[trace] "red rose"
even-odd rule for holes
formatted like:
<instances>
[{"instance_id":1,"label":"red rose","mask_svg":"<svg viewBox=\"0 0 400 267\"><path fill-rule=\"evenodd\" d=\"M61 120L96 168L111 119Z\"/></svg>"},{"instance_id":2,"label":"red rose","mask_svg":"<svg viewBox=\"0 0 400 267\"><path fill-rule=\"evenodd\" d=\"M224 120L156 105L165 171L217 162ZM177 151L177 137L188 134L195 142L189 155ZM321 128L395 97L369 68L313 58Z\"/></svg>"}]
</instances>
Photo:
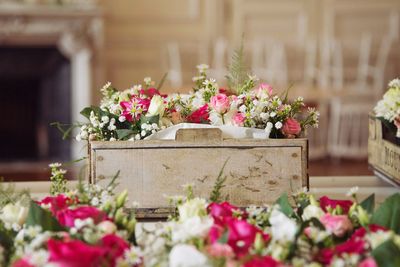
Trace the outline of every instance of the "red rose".
<instances>
[{"instance_id":1,"label":"red rose","mask_svg":"<svg viewBox=\"0 0 400 267\"><path fill-rule=\"evenodd\" d=\"M326 196L324 196L319 199L321 208L322 208L324 212L327 212L328 207L330 207L334 210L337 206L341 207L345 215L346 214L347 214L350 208L353 204L353 202L349 200L337 200L331 199Z\"/></svg>"},{"instance_id":2,"label":"red rose","mask_svg":"<svg viewBox=\"0 0 400 267\"><path fill-rule=\"evenodd\" d=\"M104 266L108 266L105 257L107 251L103 248L89 245L77 240L65 242L52 239L50 239L47 244L49 253L49 261L56 263L61 267L89 267Z\"/></svg>"},{"instance_id":3,"label":"red rose","mask_svg":"<svg viewBox=\"0 0 400 267\"><path fill-rule=\"evenodd\" d=\"M73 227L76 219L80 219L83 220L88 218L92 218L95 224L96 224L106 219L107 217L106 213L94 207L88 206L83 206L73 209L66 209L59 212L58 211L57 218L58 220L61 225L69 227Z\"/></svg>"},{"instance_id":4,"label":"red rose","mask_svg":"<svg viewBox=\"0 0 400 267\"><path fill-rule=\"evenodd\" d=\"M204 105L195 111L187 117L187 121L193 123L205 123L209 122L209 120L208 105L206 104Z\"/></svg>"},{"instance_id":5,"label":"red rose","mask_svg":"<svg viewBox=\"0 0 400 267\"><path fill-rule=\"evenodd\" d=\"M249 261L244 264L243 267L275 267L280 266L280 263L271 257L269 256L265 256L263 257L255 257L253 258Z\"/></svg>"},{"instance_id":6,"label":"red rose","mask_svg":"<svg viewBox=\"0 0 400 267\"><path fill-rule=\"evenodd\" d=\"M106 249L107 251L107 256L112 262L112 266L114 266L116 262L116 261L119 257L123 256L125 250L129 249L129 244L123 239L114 234L110 234L105 236L101 238L102 247Z\"/></svg>"},{"instance_id":7,"label":"red rose","mask_svg":"<svg viewBox=\"0 0 400 267\"><path fill-rule=\"evenodd\" d=\"M212 202L214 203L209 204L207 208L208 213L212 216L216 224L221 224L221 225L225 223L225 219L227 218L231 218L232 217L235 210L240 210L237 207L227 202L218 203Z\"/></svg>"},{"instance_id":8,"label":"red rose","mask_svg":"<svg viewBox=\"0 0 400 267\"><path fill-rule=\"evenodd\" d=\"M282 134L288 138L295 138L301 131L301 127L300 123L296 120L292 118L287 118L284 123L281 132L282 130Z\"/></svg>"},{"instance_id":9,"label":"red rose","mask_svg":"<svg viewBox=\"0 0 400 267\"><path fill-rule=\"evenodd\" d=\"M349 239L349 240L343 243L336 246L335 249L335 253L340 255L341 254L345 253L350 254L354 253L355 254L361 254L364 252L365 248L365 241L361 240L359 240Z\"/></svg>"},{"instance_id":10,"label":"red rose","mask_svg":"<svg viewBox=\"0 0 400 267\"><path fill-rule=\"evenodd\" d=\"M77 203L77 200L74 200L62 194L60 194L54 197L50 196L46 197L39 202L37 203L40 205L50 205L50 210L55 217L57 213L57 212L63 210L67 208L71 205Z\"/></svg>"}]
</instances>

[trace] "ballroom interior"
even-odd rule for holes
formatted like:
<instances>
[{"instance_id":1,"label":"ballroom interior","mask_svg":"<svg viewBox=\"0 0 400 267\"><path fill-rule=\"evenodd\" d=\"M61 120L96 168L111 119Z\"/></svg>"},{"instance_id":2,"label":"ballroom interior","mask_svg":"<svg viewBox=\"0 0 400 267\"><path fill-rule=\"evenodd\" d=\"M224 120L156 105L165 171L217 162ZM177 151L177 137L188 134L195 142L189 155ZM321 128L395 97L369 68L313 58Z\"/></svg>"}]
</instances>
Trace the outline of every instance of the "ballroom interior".
<instances>
[{"instance_id":1,"label":"ballroom interior","mask_svg":"<svg viewBox=\"0 0 400 267\"><path fill-rule=\"evenodd\" d=\"M368 115L386 90L389 81L400 75L400 0L159 0L13 0L0 0L0 77L2 122L0 126L0 176L6 181L42 181L48 179L48 163L57 161L71 162L86 155L85 146L71 139L62 140L62 134L50 123L57 122L68 124L84 119L78 114L83 107L98 103L100 99L100 88L109 80L115 88L123 90L143 81L148 75L158 82L167 73L162 93L187 92L192 89L197 64L205 63L210 66L208 74L219 82L220 88L226 86L224 79L233 51L243 44L246 63L251 73L272 86L276 92L282 92L290 86L290 97L303 96L307 104L317 108L320 113L320 128L308 131L309 147L308 171L310 176L372 176L373 172L367 163ZM80 171L71 164L69 168L75 176Z\"/></svg>"}]
</instances>

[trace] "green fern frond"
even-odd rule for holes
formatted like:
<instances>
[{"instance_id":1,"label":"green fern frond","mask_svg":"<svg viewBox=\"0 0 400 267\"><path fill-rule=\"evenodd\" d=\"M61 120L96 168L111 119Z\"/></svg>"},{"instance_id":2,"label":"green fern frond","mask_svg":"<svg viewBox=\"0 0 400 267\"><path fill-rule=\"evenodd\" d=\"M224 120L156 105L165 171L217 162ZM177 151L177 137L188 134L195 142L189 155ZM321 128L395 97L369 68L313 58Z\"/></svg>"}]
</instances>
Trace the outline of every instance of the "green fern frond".
<instances>
[{"instance_id":1,"label":"green fern frond","mask_svg":"<svg viewBox=\"0 0 400 267\"><path fill-rule=\"evenodd\" d=\"M213 187L213 189L210 195L210 201L213 202L219 202L221 199L221 191L224 186L227 179L227 176L223 176L225 167L230 158L228 158L223 165L220 171L215 183Z\"/></svg>"},{"instance_id":2,"label":"green fern frond","mask_svg":"<svg viewBox=\"0 0 400 267\"><path fill-rule=\"evenodd\" d=\"M226 77L228 84L229 89L233 92L233 93L238 94L242 93L242 89L248 77L247 68L245 64L244 55L243 40L240 47L240 48L235 50L232 56L231 62L228 68L229 72L227 76Z\"/></svg>"}]
</instances>

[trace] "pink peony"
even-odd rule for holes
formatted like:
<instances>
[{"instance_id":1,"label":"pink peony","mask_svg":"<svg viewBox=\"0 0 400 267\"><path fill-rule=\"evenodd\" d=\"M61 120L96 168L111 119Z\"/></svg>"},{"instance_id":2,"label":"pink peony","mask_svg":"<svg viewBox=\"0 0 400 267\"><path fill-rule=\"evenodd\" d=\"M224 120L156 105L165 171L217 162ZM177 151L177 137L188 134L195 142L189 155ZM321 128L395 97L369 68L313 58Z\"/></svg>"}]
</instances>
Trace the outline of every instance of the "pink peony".
<instances>
[{"instance_id":1,"label":"pink peony","mask_svg":"<svg viewBox=\"0 0 400 267\"><path fill-rule=\"evenodd\" d=\"M347 215L338 215L324 214L320 219L321 223L324 225L327 230L332 232L335 235L339 237L343 237L346 233L352 231L353 227L353 226Z\"/></svg>"},{"instance_id":2,"label":"pink peony","mask_svg":"<svg viewBox=\"0 0 400 267\"><path fill-rule=\"evenodd\" d=\"M353 204L353 202L349 200L337 200L331 199L326 196L324 196L320 198L320 205L324 212L327 212L329 206L330 207L333 209L335 209L338 205L343 210L344 214L347 214L350 208Z\"/></svg>"},{"instance_id":3,"label":"pink peony","mask_svg":"<svg viewBox=\"0 0 400 267\"><path fill-rule=\"evenodd\" d=\"M69 207L69 206L78 202L77 200L74 200L62 194L60 194L56 196L50 196L46 197L39 202L37 203L40 205L50 205L50 210L54 216L60 211L65 209Z\"/></svg>"},{"instance_id":4,"label":"pink peony","mask_svg":"<svg viewBox=\"0 0 400 267\"><path fill-rule=\"evenodd\" d=\"M210 105L212 109L213 109L218 113L223 114L227 112L229 110L230 106L230 101L228 97L224 94L218 93L220 94L214 95L216 96L211 97L210 101Z\"/></svg>"},{"instance_id":5,"label":"pink peony","mask_svg":"<svg viewBox=\"0 0 400 267\"><path fill-rule=\"evenodd\" d=\"M49 261L56 263L61 267L87 267L104 266L108 266L105 257L107 252L104 248L93 246L86 244L81 241L77 240L65 242L57 240L51 239L47 242L49 254Z\"/></svg>"},{"instance_id":6,"label":"pink peony","mask_svg":"<svg viewBox=\"0 0 400 267\"><path fill-rule=\"evenodd\" d=\"M367 258L361 262L358 266L359 267L378 267L377 263L375 261L372 257L368 257L370 258Z\"/></svg>"},{"instance_id":7,"label":"pink peony","mask_svg":"<svg viewBox=\"0 0 400 267\"><path fill-rule=\"evenodd\" d=\"M107 217L106 213L94 207L88 206L80 206L80 207L73 209L68 209L58 212L57 217L58 220L61 225L69 227L74 227L74 223L76 219L80 219L83 220L88 218L92 218L95 224L96 224L106 219Z\"/></svg>"},{"instance_id":8,"label":"pink peony","mask_svg":"<svg viewBox=\"0 0 400 267\"><path fill-rule=\"evenodd\" d=\"M281 265L281 264L270 256L265 256L261 257L259 256L255 256L257 257L252 257L252 259L244 264L243 267L276 267Z\"/></svg>"},{"instance_id":9,"label":"pink peony","mask_svg":"<svg viewBox=\"0 0 400 267\"><path fill-rule=\"evenodd\" d=\"M241 128L244 124L245 119L245 115L242 113L239 112L235 114L232 119L233 123L236 126L240 126Z\"/></svg>"},{"instance_id":10,"label":"pink peony","mask_svg":"<svg viewBox=\"0 0 400 267\"><path fill-rule=\"evenodd\" d=\"M207 123L209 122L208 105L206 104L204 105L195 111L187 117L187 121L193 123Z\"/></svg>"},{"instance_id":11,"label":"pink peony","mask_svg":"<svg viewBox=\"0 0 400 267\"><path fill-rule=\"evenodd\" d=\"M292 118L287 118L289 119L286 119L281 130L283 135L287 137L288 138L294 138L298 135L299 135L301 131L301 127L300 123L296 120Z\"/></svg>"},{"instance_id":12,"label":"pink peony","mask_svg":"<svg viewBox=\"0 0 400 267\"><path fill-rule=\"evenodd\" d=\"M257 98L263 98L271 96L273 92L273 90L272 86L266 83L261 83L258 88L254 89L254 91L256 95Z\"/></svg>"}]
</instances>

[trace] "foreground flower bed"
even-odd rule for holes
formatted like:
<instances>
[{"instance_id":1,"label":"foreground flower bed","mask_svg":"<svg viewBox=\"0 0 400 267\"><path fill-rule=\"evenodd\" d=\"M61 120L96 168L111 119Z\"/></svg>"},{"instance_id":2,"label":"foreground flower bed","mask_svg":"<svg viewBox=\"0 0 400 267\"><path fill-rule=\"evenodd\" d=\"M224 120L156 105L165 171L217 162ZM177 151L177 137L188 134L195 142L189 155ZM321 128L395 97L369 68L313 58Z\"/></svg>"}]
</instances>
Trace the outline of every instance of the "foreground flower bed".
<instances>
[{"instance_id":1,"label":"foreground flower bed","mask_svg":"<svg viewBox=\"0 0 400 267\"><path fill-rule=\"evenodd\" d=\"M8 195L9 202L4 200L0 215L0 259L5 266L170 266L310 266L398 266L400 259L400 194L393 195L374 211L374 195L360 202L357 198L355 189L350 190L351 200L334 200L325 196L318 199L303 191L289 197L285 194L278 199L275 205L262 207L251 207L240 209L227 202L218 201L218 189L211 194L213 201L194 197L189 185L187 197L175 197L170 199L178 208L168 221L151 226L145 225L136 238L135 231L136 221L133 213L126 209L128 205L126 191L117 196L113 194L114 182L105 188L94 185L80 185L74 190L66 190L63 183L58 182L52 188L55 194L36 202L26 197ZM53 177L59 179L63 172L54 166Z\"/></svg>"}]
</instances>

